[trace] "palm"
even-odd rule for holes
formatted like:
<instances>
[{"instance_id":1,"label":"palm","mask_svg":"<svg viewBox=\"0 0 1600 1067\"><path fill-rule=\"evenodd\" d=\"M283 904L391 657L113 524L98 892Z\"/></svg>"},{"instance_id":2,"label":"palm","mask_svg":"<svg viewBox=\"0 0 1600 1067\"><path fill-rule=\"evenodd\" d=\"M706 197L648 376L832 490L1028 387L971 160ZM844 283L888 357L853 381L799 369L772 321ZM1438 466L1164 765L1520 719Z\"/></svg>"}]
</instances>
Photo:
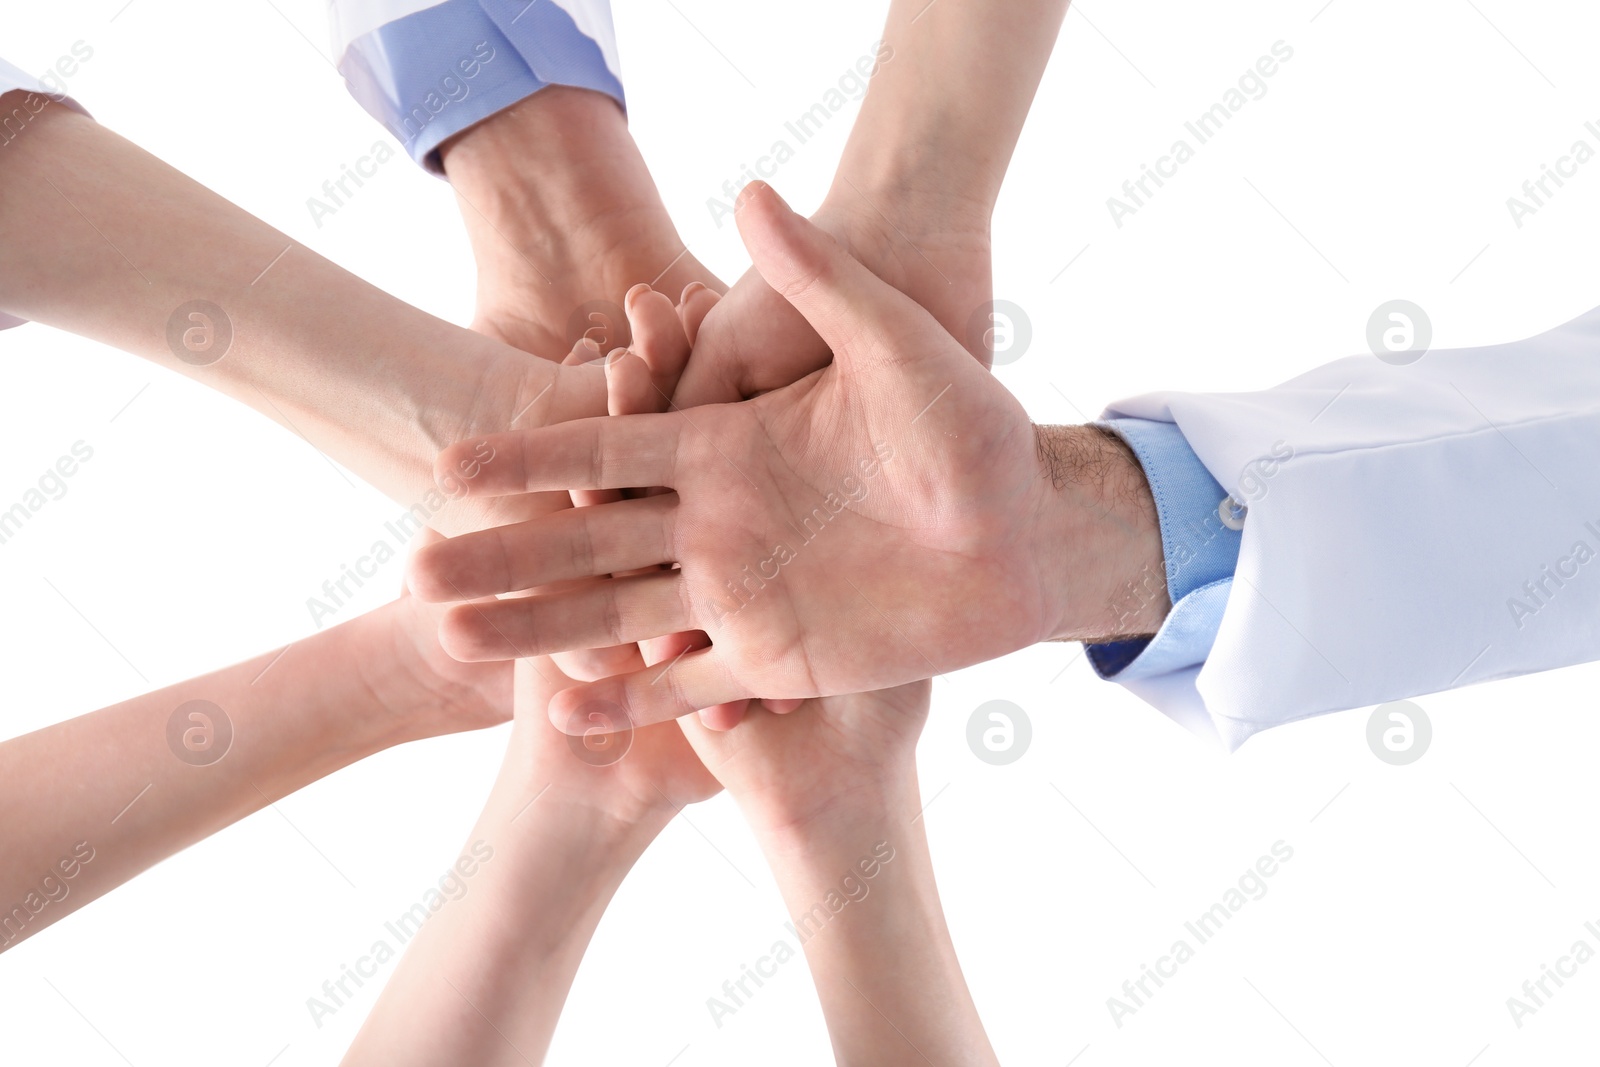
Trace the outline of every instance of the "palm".
<instances>
[{"instance_id":1,"label":"palm","mask_svg":"<svg viewBox=\"0 0 1600 1067\"><path fill-rule=\"evenodd\" d=\"M677 809L709 798L722 789L673 723L665 723L593 738L566 735L551 725L544 712L552 693L577 683L563 675L548 658L518 671L516 724L512 743L538 791L549 786L557 796L581 798L582 804L602 810L626 821L665 802Z\"/></svg>"},{"instance_id":2,"label":"palm","mask_svg":"<svg viewBox=\"0 0 1600 1067\"><path fill-rule=\"evenodd\" d=\"M837 365L751 403L693 413L680 462L677 557L694 611L692 625L709 633L728 671L748 691L781 698L880 689L993 657L1045 636L1046 610L1026 552L978 552L979 546L1018 545L1031 496L1038 491L1032 426L1018 403L981 371L949 337L931 328L908 344L946 348L937 373L909 376L891 367L876 381L852 379ZM1007 611L994 612L994 590L1019 592Z\"/></svg>"},{"instance_id":3,"label":"palm","mask_svg":"<svg viewBox=\"0 0 1600 1067\"><path fill-rule=\"evenodd\" d=\"M876 692L808 700L793 712L777 716L754 704L746 722L733 731L710 731L692 715L679 720L682 732L706 766L754 818L806 819L825 810L834 800L880 785L885 767L910 756L927 716L931 683L925 681Z\"/></svg>"}]
</instances>

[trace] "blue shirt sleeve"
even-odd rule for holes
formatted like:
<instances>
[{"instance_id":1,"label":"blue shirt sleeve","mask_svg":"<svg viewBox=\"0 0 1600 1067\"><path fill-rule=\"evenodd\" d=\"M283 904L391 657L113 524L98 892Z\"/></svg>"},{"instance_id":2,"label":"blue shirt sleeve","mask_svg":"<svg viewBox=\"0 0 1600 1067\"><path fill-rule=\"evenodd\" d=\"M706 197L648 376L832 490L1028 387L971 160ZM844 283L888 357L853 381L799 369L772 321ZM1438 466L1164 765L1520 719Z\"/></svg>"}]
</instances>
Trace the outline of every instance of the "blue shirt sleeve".
<instances>
[{"instance_id":1,"label":"blue shirt sleeve","mask_svg":"<svg viewBox=\"0 0 1600 1067\"><path fill-rule=\"evenodd\" d=\"M506 3L501 0L448 0L390 22L351 41L337 64L354 99L404 145L413 159L435 174L444 174L437 149L444 140L548 86L558 84L597 90L624 104L623 85L609 67L599 43L579 29L569 12L551 2Z\"/></svg>"},{"instance_id":2,"label":"blue shirt sleeve","mask_svg":"<svg viewBox=\"0 0 1600 1067\"><path fill-rule=\"evenodd\" d=\"M1237 564L1244 514L1204 466L1173 423L1120 417L1098 423L1120 436L1137 456L1152 490L1162 538L1166 589L1173 607L1159 631L1151 638L1086 645L1088 659L1100 677L1120 682L1138 681L1193 668L1205 661L1218 634ZM1125 594L1130 615L1141 599L1160 594L1158 582L1130 582Z\"/></svg>"}]
</instances>

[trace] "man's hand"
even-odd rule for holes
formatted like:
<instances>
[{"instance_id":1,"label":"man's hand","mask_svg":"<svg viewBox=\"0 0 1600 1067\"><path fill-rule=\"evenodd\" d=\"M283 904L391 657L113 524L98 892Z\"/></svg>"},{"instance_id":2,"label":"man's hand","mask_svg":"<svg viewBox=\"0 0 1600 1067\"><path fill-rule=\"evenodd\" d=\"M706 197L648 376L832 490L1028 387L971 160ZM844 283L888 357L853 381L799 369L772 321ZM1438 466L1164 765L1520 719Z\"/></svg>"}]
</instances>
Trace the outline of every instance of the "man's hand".
<instances>
[{"instance_id":1,"label":"man's hand","mask_svg":"<svg viewBox=\"0 0 1600 1067\"><path fill-rule=\"evenodd\" d=\"M419 552L411 573L418 595L449 600L668 563L679 569L585 586L568 592L451 611L441 633L446 649L465 659L495 659L618 643L700 628L713 644L670 664L563 691L550 705L557 725L588 700L609 700L638 726L747 696L794 698L882 689L994 658L1038 641L1154 632L1161 605L1120 614L1115 590L1162 559L1154 507L1137 463L1121 445L1092 427L1041 437L1018 402L924 310L880 280L759 183L740 200L739 225L762 277L800 312L835 353L831 366L753 401L668 414L591 420L487 440L497 455L466 488L474 496L556 489L665 485L677 493L627 500L461 537ZM442 471L483 443L468 441L440 455Z\"/></svg>"}]
</instances>

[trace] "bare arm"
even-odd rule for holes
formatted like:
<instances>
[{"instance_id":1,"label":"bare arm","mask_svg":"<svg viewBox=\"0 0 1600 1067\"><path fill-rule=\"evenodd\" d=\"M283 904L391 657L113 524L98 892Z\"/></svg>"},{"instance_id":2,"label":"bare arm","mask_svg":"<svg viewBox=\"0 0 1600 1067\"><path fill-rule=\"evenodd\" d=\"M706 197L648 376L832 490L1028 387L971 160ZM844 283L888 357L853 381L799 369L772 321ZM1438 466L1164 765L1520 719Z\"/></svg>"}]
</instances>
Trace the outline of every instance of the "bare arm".
<instances>
[{"instance_id":1,"label":"bare arm","mask_svg":"<svg viewBox=\"0 0 1600 1067\"><path fill-rule=\"evenodd\" d=\"M879 64L846 148L829 198L851 199L857 189L897 197L896 207L907 206L915 213L969 210L950 222L986 225L1068 6L1068 0L1017 0L980 4L893 0L885 27Z\"/></svg>"},{"instance_id":2,"label":"bare arm","mask_svg":"<svg viewBox=\"0 0 1600 1067\"><path fill-rule=\"evenodd\" d=\"M634 863L680 807L713 795L719 789L673 723L636 730L620 749L617 735L594 747L576 744L550 727L545 717L544 696L519 683L517 719L502 769L462 855L478 860L464 892L423 925L343 1061L387 1067L455 1063L517 1067L542 1061L579 964L611 898Z\"/></svg>"},{"instance_id":3,"label":"bare arm","mask_svg":"<svg viewBox=\"0 0 1600 1067\"><path fill-rule=\"evenodd\" d=\"M452 662L436 645L436 615L408 596L373 612L281 650L0 743L0 909L0 948L29 937L167 857L312 782L396 743L502 722L510 713L510 665L486 672Z\"/></svg>"},{"instance_id":4,"label":"bare arm","mask_svg":"<svg viewBox=\"0 0 1600 1067\"><path fill-rule=\"evenodd\" d=\"M1011 156L1066 11L1068 0L1010 0L983 4L894 0L876 57L866 57L858 72L874 72L830 191L812 219L877 276L915 300L985 365L990 361L986 311L992 296L990 219ZM729 401L787 385L828 363L828 348L808 325L753 270L744 274L705 323L675 399L681 407Z\"/></svg>"},{"instance_id":5,"label":"bare arm","mask_svg":"<svg viewBox=\"0 0 1600 1067\"><path fill-rule=\"evenodd\" d=\"M595 368L559 368L412 308L323 259L83 115L48 106L19 137L0 148L0 255L8 265L0 278L0 310L79 333L160 363L238 399L294 431L408 507L433 491L432 460L440 444L458 439L475 424L531 424L604 411L604 384ZM477 526L449 511L440 520L446 530Z\"/></svg>"}]
</instances>

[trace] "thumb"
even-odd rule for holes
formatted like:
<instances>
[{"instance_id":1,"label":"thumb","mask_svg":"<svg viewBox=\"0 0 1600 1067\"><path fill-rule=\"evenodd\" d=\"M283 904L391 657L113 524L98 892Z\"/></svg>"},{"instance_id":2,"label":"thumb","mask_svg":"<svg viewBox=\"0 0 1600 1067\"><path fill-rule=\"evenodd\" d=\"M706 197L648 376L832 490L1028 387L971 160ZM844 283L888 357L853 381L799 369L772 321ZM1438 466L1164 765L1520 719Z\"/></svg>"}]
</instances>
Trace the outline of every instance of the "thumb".
<instances>
[{"instance_id":1,"label":"thumb","mask_svg":"<svg viewBox=\"0 0 1600 1067\"><path fill-rule=\"evenodd\" d=\"M842 363L887 357L895 339L922 332L934 321L915 303L850 256L832 237L799 215L766 183L757 181L746 186L739 197L736 217L740 233L763 280L799 312Z\"/></svg>"}]
</instances>

